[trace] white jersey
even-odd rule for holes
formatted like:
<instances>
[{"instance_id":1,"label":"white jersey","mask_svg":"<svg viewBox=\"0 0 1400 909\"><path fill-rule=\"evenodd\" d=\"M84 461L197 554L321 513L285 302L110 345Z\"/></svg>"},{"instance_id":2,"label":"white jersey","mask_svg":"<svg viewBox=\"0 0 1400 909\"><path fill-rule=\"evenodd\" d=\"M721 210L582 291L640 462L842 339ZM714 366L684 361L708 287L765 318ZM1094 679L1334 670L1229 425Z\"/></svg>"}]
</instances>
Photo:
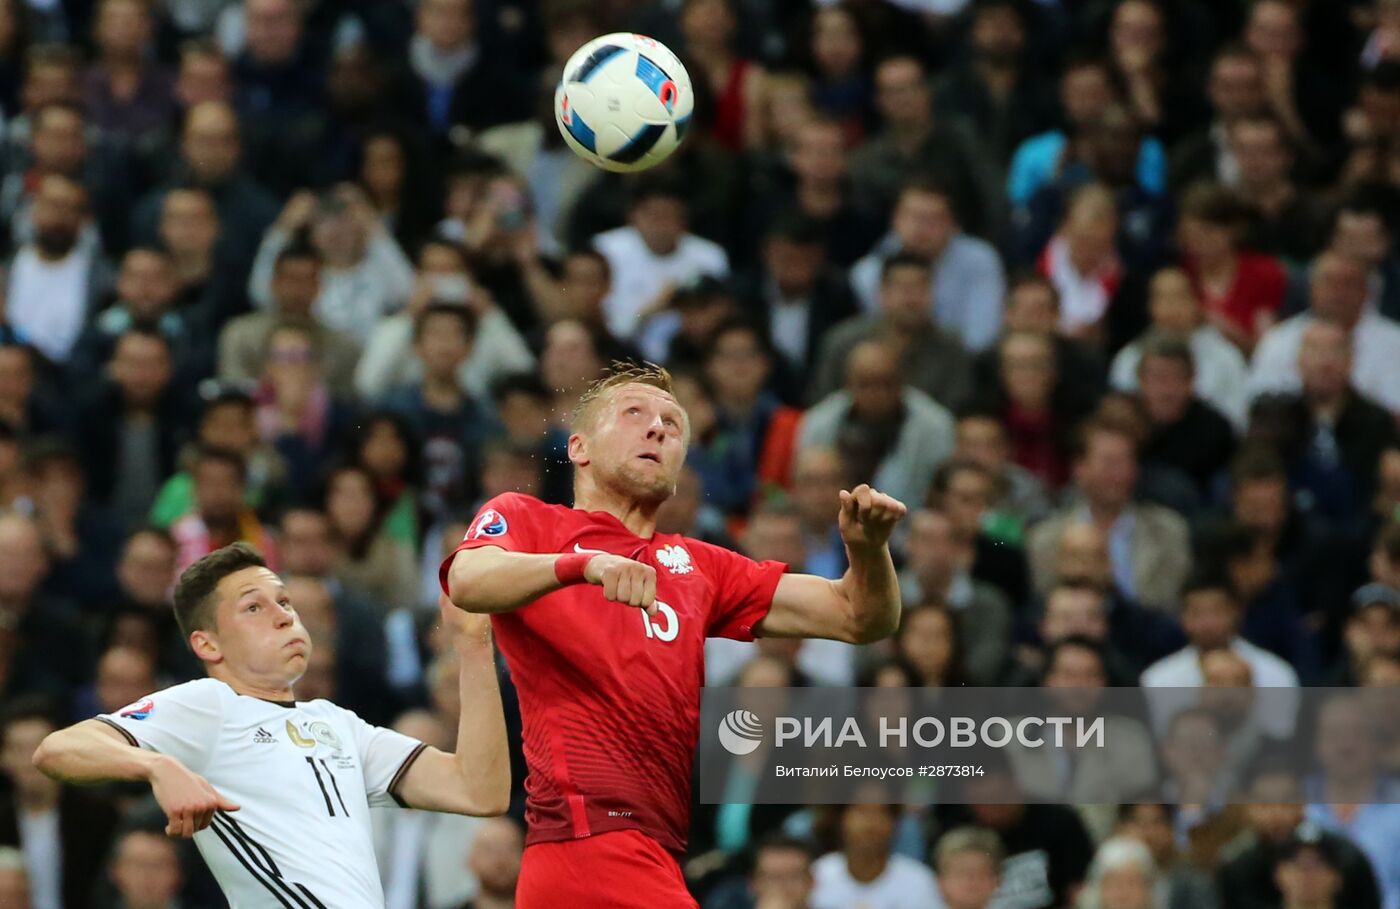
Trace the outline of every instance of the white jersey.
<instances>
[{"instance_id":1,"label":"white jersey","mask_svg":"<svg viewBox=\"0 0 1400 909\"><path fill-rule=\"evenodd\" d=\"M115 727L134 745L176 758L241 809L217 814L208 828L195 834L195 843L233 909L384 909L384 900L372 838L370 806L396 803L395 787L425 746L419 741L367 723L354 714L327 701L274 702L239 694L220 680L205 678L169 688L98 719Z\"/></svg>"}]
</instances>

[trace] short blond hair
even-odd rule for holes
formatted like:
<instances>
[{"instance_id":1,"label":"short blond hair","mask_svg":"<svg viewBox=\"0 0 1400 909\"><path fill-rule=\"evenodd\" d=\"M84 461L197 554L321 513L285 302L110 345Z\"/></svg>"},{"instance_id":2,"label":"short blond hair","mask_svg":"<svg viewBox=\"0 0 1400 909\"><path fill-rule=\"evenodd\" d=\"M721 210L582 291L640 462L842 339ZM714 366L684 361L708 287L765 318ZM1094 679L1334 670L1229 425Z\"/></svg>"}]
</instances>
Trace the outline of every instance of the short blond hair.
<instances>
[{"instance_id":1,"label":"short blond hair","mask_svg":"<svg viewBox=\"0 0 1400 909\"><path fill-rule=\"evenodd\" d=\"M614 361L602 376L589 385L580 397L571 417L571 429L575 432L591 427L596 417L597 405L617 389L630 384L640 384L654 387L674 396L673 377L667 369L649 361L638 363Z\"/></svg>"}]
</instances>

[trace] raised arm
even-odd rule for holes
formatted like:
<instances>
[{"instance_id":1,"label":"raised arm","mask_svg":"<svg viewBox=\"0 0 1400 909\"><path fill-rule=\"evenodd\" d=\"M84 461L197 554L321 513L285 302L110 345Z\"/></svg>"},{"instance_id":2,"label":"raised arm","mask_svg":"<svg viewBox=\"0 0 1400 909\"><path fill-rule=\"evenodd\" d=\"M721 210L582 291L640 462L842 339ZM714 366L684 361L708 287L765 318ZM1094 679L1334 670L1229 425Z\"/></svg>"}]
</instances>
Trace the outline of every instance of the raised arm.
<instances>
[{"instance_id":1,"label":"raised arm","mask_svg":"<svg viewBox=\"0 0 1400 909\"><path fill-rule=\"evenodd\" d=\"M216 810L235 811L240 807L222 796L202 777L192 772L173 757L145 750L131 743L120 729L99 720L87 720L48 735L35 752L32 762L47 776L67 784L94 784L115 781L138 781L150 783L154 797L167 816L166 834L187 839L209 825Z\"/></svg>"},{"instance_id":2,"label":"raised arm","mask_svg":"<svg viewBox=\"0 0 1400 909\"><path fill-rule=\"evenodd\" d=\"M863 484L850 491L841 491L839 524L850 567L838 582L804 574L788 574L779 580L769 612L754 630L759 637L824 638L862 645L886 638L898 628L901 609L898 578L887 544L894 527L907 510L902 503Z\"/></svg>"},{"instance_id":3,"label":"raised arm","mask_svg":"<svg viewBox=\"0 0 1400 909\"><path fill-rule=\"evenodd\" d=\"M454 754L429 747L412 763L399 785L397 796L412 808L481 816L502 815L509 807L511 780L508 746L489 618L465 613L442 597L439 604L443 622L450 630L459 661L460 714Z\"/></svg>"},{"instance_id":4,"label":"raised arm","mask_svg":"<svg viewBox=\"0 0 1400 909\"><path fill-rule=\"evenodd\" d=\"M656 587L655 568L620 556L603 553L540 554L512 552L493 545L456 552L447 574L447 591L452 603L466 612L486 614L509 612L524 606L546 594L575 583L586 583L601 586L606 599L624 605L642 607L654 615Z\"/></svg>"}]
</instances>

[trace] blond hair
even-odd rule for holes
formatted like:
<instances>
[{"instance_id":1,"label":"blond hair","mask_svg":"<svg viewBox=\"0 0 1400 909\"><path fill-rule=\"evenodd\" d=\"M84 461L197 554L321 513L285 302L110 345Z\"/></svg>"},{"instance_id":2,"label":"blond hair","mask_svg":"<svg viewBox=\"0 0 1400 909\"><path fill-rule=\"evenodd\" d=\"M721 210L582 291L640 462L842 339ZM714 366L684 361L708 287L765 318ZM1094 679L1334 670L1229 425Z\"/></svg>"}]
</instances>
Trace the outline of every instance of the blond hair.
<instances>
[{"instance_id":1,"label":"blond hair","mask_svg":"<svg viewBox=\"0 0 1400 909\"><path fill-rule=\"evenodd\" d=\"M601 377L590 384L580 397L571 417L571 428L575 433L591 427L596 417L597 404L617 389L630 384L639 384L651 386L674 396L673 379L671 374L666 368L648 361L637 363L614 361Z\"/></svg>"}]
</instances>

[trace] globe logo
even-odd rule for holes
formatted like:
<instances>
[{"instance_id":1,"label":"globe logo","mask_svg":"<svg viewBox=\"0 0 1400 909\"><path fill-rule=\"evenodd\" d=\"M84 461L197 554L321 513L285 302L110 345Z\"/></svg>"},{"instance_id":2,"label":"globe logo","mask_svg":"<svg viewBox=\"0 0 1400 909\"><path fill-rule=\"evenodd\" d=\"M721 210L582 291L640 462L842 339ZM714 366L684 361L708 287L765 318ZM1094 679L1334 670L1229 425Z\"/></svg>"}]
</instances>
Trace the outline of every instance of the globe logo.
<instances>
[{"instance_id":1,"label":"globe logo","mask_svg":"<svg viewBox=\"0 0 1400 909\"><path fill-rule=\"evenodd\" d=\"M762 742L763 734L763 726L758 716L748 710L736 709L729 712L722 720L718 728L718 734L721 745L733 755L746 755L755 751Z\"/></svg>"}]
</instances>

